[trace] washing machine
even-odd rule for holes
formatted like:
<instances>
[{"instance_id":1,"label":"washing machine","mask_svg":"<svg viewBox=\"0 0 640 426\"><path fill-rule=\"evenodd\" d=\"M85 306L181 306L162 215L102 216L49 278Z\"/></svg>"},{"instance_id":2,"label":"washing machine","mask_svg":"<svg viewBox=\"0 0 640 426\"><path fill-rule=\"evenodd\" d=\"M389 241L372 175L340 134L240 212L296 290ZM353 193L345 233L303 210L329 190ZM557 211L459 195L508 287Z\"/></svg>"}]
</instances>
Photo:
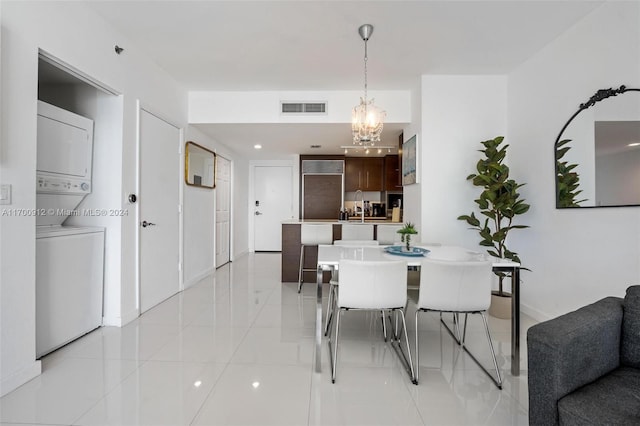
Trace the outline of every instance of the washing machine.
<instances>
[{"instance_id":1,"label":"washing machine","mask_svg":"<svg viewBox=\"0 0 640 426\"><path fill-rule=\"evenodd\" d=\"M102 325L103 301L104 237L104 228L96 227L52 226L41 226L36 228L36 354L38 359Z\"/></svg>"},{"instance_id":2,"label":"washing machine","mask_svg":"<svg viewBox=\"0 0 640 426\"><path fill-rule=\"evenodd\" d=\"M65 221L71 216L84 216L91 213L76 209L92 189L93 120L44 102L39 101L37 123L36 218L36 353L39 358L102 325L105 229L99 227L65 226Z\"/></svg>"}]
</instances>

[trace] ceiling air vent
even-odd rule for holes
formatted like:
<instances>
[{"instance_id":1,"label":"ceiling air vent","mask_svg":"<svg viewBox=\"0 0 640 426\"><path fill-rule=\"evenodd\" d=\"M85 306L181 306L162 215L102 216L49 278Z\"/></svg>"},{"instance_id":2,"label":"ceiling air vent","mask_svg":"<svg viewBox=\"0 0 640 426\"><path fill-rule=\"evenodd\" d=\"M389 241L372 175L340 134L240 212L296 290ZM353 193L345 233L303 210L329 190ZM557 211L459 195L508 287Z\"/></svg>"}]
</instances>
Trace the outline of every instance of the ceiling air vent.
<instances>
[{"instance_id":1,"label":"ceiling air vent","mask_svg":"<svg viewBox=\"0 0 640 426\"><path fill-rule=\"evenodd\" d=\"M326 114L327 102L281 102L281 114Z\"/></svg>"}]
</instances>

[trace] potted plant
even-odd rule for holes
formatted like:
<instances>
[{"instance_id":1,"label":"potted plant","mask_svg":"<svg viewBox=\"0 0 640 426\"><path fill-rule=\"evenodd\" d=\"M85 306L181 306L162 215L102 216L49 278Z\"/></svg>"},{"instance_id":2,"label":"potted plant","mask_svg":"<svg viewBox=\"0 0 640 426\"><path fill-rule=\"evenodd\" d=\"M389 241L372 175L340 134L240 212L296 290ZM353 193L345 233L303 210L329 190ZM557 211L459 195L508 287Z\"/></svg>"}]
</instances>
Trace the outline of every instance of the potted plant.
<instances>
[{"instance_id":1,"label":"potted plant","mask_svg":"<svg viewBox=\"0 0 640 426\"><path fill-rule=\"evenodd\" d=\"M558 207L580 207L580 203L586 201L586 199L577 200L576 197L582 192L579 188L579 175L575 170L578 164L569 164L568 161L561 161L565 155L571 148L568 144L572 139L565 139L557 143L555 152L556 162L556 189L557 203Z\"/></svg>"},{"instance_id":2,"label":"potted plant","mask_svg":"<svg viewBox=\"0 0 640 426\"><path fill-rule=\"evenodd\" d=\"M397 233L401 234L401 242L405 243L406 251L411 251L410 243L411 235L414 235L418 233L416 229L415 230L415 225L410 222L404 224L403 228L399 229Z\"/></svg>"},{"instance_id":3,"label":"potted plant","mask_svg":"<svg viewBox=\"0 0 640 426\"><path fill-rule=\"evenodd\" d=\"M525 225L517 225L513 223L516 217L527 212L530 207L520 196L518 189L524 185L509 178L509 168L504 162L508 145L501 146L504 138L500 136L480 143L485 147L480 152L484 153L484 158L479 160L476 167L477 173L470 174L466 179L472 181L473 185L481 187L482 191L478 199L474 200L480 209L480 213L485 217L483 223L473 212L469 215L460 215L457 220L464 220L474 229L478 231L482 239L479 244L488 248L487 252L492 256L522 263L517 253L508 249L506 243L509 232L514 229L529 228ZM499 278L498 291L492 293L492 306L489 312L494 316L505 318L510 318L510 293L504 292L503 283L506 274L497 272ZM506 304L506 312L501 312ZM502 305L502 309L497 306Z\"/></svg>"}]
</instances>

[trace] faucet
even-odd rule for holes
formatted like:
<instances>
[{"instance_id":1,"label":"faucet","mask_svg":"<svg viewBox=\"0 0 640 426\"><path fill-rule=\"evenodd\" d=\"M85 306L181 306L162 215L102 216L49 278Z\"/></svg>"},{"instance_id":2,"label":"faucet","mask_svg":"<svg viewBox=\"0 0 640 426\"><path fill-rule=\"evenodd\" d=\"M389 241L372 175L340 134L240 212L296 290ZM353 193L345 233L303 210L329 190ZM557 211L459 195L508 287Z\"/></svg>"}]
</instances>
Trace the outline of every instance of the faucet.
<instances>
[{"instance_id":1,"label":"faucet","mask_svg":"<svg viewBox=\"0 0 640 426\"><path fill-rule=\"evenodd\" d=\"M364 195L362 191L361 190L357 190L355 193L354 200L354 206L356 209L356 214L357 212L357 196L359 192L361 196L361 223L364 223L364 213L365 215L364 208Z\"/></svg>"}]
</instances>

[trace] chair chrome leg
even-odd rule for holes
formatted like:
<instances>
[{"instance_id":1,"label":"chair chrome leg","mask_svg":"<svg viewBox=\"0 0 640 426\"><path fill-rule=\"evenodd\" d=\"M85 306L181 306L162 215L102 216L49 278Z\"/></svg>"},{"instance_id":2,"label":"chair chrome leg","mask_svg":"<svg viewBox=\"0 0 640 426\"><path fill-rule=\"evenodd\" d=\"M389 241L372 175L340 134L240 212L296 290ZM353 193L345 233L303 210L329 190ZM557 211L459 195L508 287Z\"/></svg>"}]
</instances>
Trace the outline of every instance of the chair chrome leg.
<instances>
[{"instance_id":1,"label":"chair chrome leg","mask_svg":"<svg viewBox=\"0 0 640 426\"><path fill-rule=\"evenodd\" d=\"M500 389L502 388L502 380L499 368L498 367L494 349L487 320L483 312L480 312L485 326L485 329L490 348L494 365L496 371L497 379L497 384Z\"/></svg>"},{"instance_id":2,"label":"chair chrome leg","mask_svg":"<svg viewBox=\"0 0 640 426\"><path fill-rule=\"evenodd\" d=\"M400 314L402 321L402 327L404 334L406 344L407 348L408 361L410 369L410 374L412 383L417 384L417 378L415 372L412 358L410 348L410 344L408 338L408 334L406 324L404 311L400 308L396 314L396 322L397 320L397 315ZM400 339L398 335L398 345L400 345Z\"/></svg>"},{"instance_id":3,"label":"chair chrome leg","mask_svg":"<svg viewBox=\"0 0 640 426\"><path fill-rule=\"evenodd\" d=\"M326 316L325 321L325 326L324 335L327 336L329 332L330 328L330 325L333 317L334 309L334 299L333 301L334 285L330 284L329 288L328 303Z\"/></svg>"},{"instance_id":4,"label":"chair chrome leg","mask_svg":"<svg viewBox=\"0 0 640 426\"><path fill-rule=\"evenodd\" d=\"M456 317L457 313L454 313L454 331L443 321L441 315L441 323L450 336L455 340L470 357L490 378L497 386L500 389L502 389L502 379L498 367L487 321L482 311L470 312L470 313L477 313L481 314L485 325L485 329L491 350L493 361L497 376L497 380L475 357L464 344L464 335L460 341L458 338L455 334L457 332L459 337L458 319ZM466 332L466 316L469 312L466 312L465 315L465 334Z\"/></svg>"},{"instance_id":5,"label":"chair chrome leg","mask_svg":"<svg viewBox=\"0 0 640 426\"><path fill-rule=\"evenodd\" d=\"M418 315L420 311L420 309L416 309L415 316L415 344L416 364L414 374L415 379L414 384L418 385L419 375L419 370L420 366L419 361L419 340L418 319Z\"/></svg>"},{"instance_id":6,"label":"chair chrome leg","mask_svg":"<svg viewBox=\"0 0 640 426\"><path fill-rule=\"evenodd\" d=\"M381 310L381 316L383 331L384 341L387 342L388 340L387 330L386 326L385 311L383 310Z\"/></svg>"},{"instance_id":7,"label":"chair chrome leg","mask_svg":"<svg viewBox=\"0 0 640 426\"><path fill-rule=\"evenodd\" d=\"M303 280L303 276L304 256L304 245L301 245L300 255L299 272L298 289L298 293L302 292L301 291Z\"/></svg>"},{"instance_id":8,"label":"chair chrome leg","mask_svg":"<svg viewBox=\"0 0 640 426\"><path fill-rule=\"evenodd\" d=\"M337 356L338 346L339 332L339 328L340 320L342 312L342 309L341 309L337 311L336 316L336 325L335 338L334 353L332 367L332 383L335 383L337 366Z\"/></svg>"},{"instance_id":9,"label":"chair chrome leg","mask_svg":"<svg viewBox=\"0 0 640 426\"><path fill-rule=\"evenodd\" d=\"M465 313L463 331L461 344L462 344L463 347L465 344L466 333L467 325L468 313Z\"/></svg>"},{"instance_id":10,"label":"chair chrome leg","mask_svg":"<svg viewBox=\"0 0 640 426\"><path fill-rule=\"evenodd\" d=\"M459 345L462 345L461 335L459 325L459 318L458 313L454 313L453 315L454 315L455 337L456 340Z\"/></svg>"}]
</instances>

